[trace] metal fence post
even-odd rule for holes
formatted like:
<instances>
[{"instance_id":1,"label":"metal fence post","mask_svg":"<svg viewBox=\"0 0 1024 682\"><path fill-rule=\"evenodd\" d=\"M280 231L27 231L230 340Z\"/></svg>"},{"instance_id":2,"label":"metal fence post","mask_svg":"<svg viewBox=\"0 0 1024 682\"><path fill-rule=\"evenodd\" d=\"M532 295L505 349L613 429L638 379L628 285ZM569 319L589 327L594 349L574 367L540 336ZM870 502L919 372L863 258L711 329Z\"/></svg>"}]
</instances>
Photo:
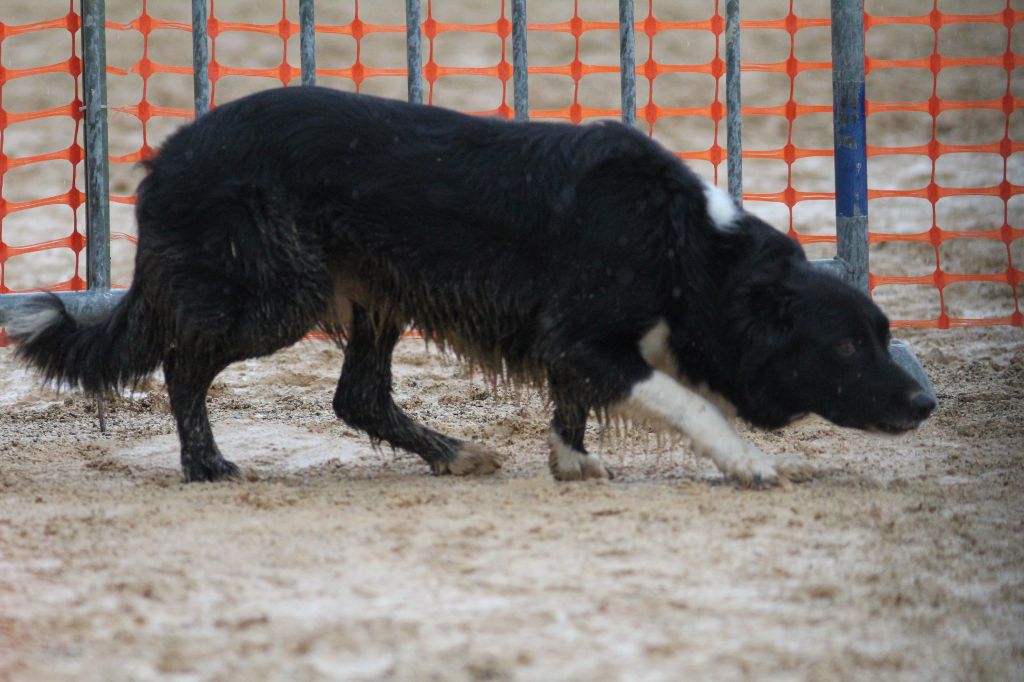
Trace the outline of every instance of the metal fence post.
<instances>
[{"instance_id":1,"label":"metal fence post","mask_svg":"<svg viewBox=\"0 0 1024 682\"><path fill-rule=\"evenodd\" d=\"M726 102L728 191L738 206L743 205L742 157L742 112L741 79L740 16L739 0L726 0L726 29L725 33L726 69Z\"/></svg>"},{"instance_id":2,"label":"metal fence post","mask_svg":"<svg viewBox=\"0 0 1024 682\"><path fill-rule=\"evenodd\" d=\"M622 122L628 125L634 125L636 121L636 88L635 55L634 12L633 0L619 0L620 65L621 104L622 110Z\"/></svg>"},{"instance_id":3,"label":"metal fence post","mask_svg":"<svg viewBox=\"0 0 1024 682\"><path fill-rule=\"evenodd\" d=\"M513 78L515 119L522 121L529 120L528 74L527 55L527 35L526 0L512 0L511 8L512 26Z\"/></svg>"},{"instance_id":4,"label":"metal fence post","mask_svg":"<svg viewBox=\"0 0 1024 682\"><path fill-rule=\"evenodd\" d=\"M837 248L836 265L845 267L847 280L866 294L870 294L868 236L869 232L868 209L864 32L863 19L863 0L831 0L833 80L833 113ZM920 362L905 342L894 339L889 348L890 355L896 363L914 377L925 391L937 401L933 387Z\"/></svg>"},{"instance_id":5,"label":"metal fence post","mask_svg":"<svg viewBox=\"0 0 1024 682\"><path fill-rule=\"evenodd\" d=\"M207 0L192 0L192 28L194 107L196 119L210 109L211 89L209 78L209 72L208 17Z\"/></svg>"},{"instance_id":6,"label":"metal fence post","mask_svg":"<svg viewBox=\"0 0 1024 682\"><path fill-rule=\"evenodd\" d=\"M103 0L82 0L82 18L84 129L86 191L87 281L89 290L99 292L110 291L110 246L108 143L105 33L105 6Z\"/></svg>"},{"instance_id":7,"label":"metal fence post","mask_svg":"<svg viewBox=\"0 0 1024 682\"><path fill-rule=\"evenodd\" d=\"M423 101L422 64L421 13L420 0L406 0L407 54L408 101L420 105Z\"/></svg>"},{"instance_id":8,"label":"metal fence post","mask_svg":"<svg viewBox=\"0 0 1024 682\"><path fill-rule=\"evenodd\" d=\"M863 18L863 0L831 0L832 18L833 100L836 206L837 256L849 264L849 276L851 283L865 293L869 292L868 258L868 215L866 125Z\"/></svg>"},{"instance_id":9,"label":"metal fence post","mask_svg":"<svg viewBox=\"0 0 1024 682\"><path fill-rule=\"evenodd\" d=\"M300 22L300 57L301 79L302 85L315 85L316 81L315 23L314 14L314 0L300 0L299 6Z\"/></svg>"}]
</instances>

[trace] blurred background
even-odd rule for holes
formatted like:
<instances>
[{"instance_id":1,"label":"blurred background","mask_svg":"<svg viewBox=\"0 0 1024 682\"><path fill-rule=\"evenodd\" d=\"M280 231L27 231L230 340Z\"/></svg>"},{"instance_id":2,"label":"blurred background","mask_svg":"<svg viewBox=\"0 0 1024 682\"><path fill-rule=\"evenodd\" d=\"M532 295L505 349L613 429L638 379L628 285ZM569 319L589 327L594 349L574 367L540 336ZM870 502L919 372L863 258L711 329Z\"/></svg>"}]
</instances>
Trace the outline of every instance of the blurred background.
<instances>
[{"instance_id":1,"label":"blurred background","mask_svg":"<svg viewBox=\"0 0 1024 682\"><path fill-rule=\"evenodd\" d=\"M1024 94L1024 2L1017 0L865 0L872 284L874 297L899 324L934 328L970 324L1022 324L1024 237L1024 122L1019 105ZM79 8L73 0L7 0L0 13L0 292L84 288L84 241ZM742 0L743 119L745 206L801 240L812 257L834 256L834 229L829 2L825 0ZM184 0L112 0L106 3L114 286L130 284L134 251L133 193L143 171L138 163L192 115L190 8ZM701 175L725 185L724 60L724 0L635 0L638 126L682 157ZM527 4L531 118L577 122L619 117L618 3L614 0L536 0ZM509 0L423 0L425 97L433 104L484 115L513 115ZM316 2L318 84L403 100L406 96L404 2L400 0L327 0ZM258 90L299 83L298 0L213 0L211 10L211 77L215 105Z\"/></svg>"}]
</instances>

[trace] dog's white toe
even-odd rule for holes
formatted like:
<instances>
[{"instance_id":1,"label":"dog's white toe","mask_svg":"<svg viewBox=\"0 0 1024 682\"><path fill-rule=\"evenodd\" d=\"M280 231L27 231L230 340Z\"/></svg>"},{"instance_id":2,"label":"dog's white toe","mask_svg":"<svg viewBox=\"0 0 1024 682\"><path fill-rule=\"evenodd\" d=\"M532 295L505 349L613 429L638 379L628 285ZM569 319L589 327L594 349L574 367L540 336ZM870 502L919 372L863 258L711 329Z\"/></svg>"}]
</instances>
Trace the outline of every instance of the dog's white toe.
<instances>
[{"instance_id":1,"label":"dog's white toe","mask_svg":"<svg viewBox=\"0 0 1024 682\"><path fill-rule=\"evenodd\" d=\"M714 458L719 468L726 477L732 479L746 487L767 487L779 484L780 476L772 459L756 447L744 442L740 453L724 457L720 456Z\"/></svg>"},{"instance_id":2,"label":"dog's white toe","mask_svg":"<svg viewBox=\"0 0 1024 682\"><path fill-rule=\"evenodd\" d=\"M560 481L574 481L592 479L610 479L614 477L613 473L606 467L598 455L578 451L563 442L559 436L553 432L549 438L550 449L549 466L554 478Z\"/></svg>"},{"instance_id":3,"label":"dog's white toe","mask_svg":"<svg viewBox=\"0 0 1024 682\"><path fill-rule=\"evenodd\" d=\"M715 461L724 475L745 487L764 488L794 482L806 481L813 476L814 470L810 463L800 458L788 456L773 459L754 446L746 443L742 455L723 458Z\"/></svg>"},{"instance_id":4,"label":"dog's white toe","mask_svg":"<svg viewBox=\"0 0 1024 682\"><path fill-rule=\"evenodd\" d=\"M612 473L596 455L580 453L580 457L571 462L560 460L552 453L549 463L553 477L560 481L574 481L592 479L610 479L614 477Z\"/></svg>"}]
</instances>

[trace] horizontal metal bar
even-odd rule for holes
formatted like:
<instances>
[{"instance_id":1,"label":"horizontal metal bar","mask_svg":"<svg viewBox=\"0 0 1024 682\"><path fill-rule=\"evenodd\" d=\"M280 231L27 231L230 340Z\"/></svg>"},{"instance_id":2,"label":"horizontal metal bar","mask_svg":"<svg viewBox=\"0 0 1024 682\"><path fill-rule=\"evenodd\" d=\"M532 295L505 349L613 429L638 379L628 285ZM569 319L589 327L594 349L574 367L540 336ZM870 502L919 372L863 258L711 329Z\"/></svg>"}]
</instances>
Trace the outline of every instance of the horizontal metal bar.
<instances>
[{"instance_id":1,"label":"horizontal metal bar","mask_svg":"<svg viewBox=\"0 0 1024 682\"><path fill-rule=\"evenodd\" d=\"M848 283L852 282L853 270L850 264L846 261L838 257L830 259L814 259L810 261L811 265L820 270L831 274Z\"/></svg>"},{"instance_id":2,"label":"horizontal metal bar","mask_svg":"<svg viewBox=\"0 0 1024 682\"><path fill-rule=\"evenodd\" d=\"M109 312L122 298L127 290L120 290L63 292L58 292L54 294L62 301L70 314L79 319L88 319L101 316ZM42 295L41 293L13 293L0 296L0 324L4 323L10 316L16 315L17 308L26 302Z\"/></svg>"}]
</instances>

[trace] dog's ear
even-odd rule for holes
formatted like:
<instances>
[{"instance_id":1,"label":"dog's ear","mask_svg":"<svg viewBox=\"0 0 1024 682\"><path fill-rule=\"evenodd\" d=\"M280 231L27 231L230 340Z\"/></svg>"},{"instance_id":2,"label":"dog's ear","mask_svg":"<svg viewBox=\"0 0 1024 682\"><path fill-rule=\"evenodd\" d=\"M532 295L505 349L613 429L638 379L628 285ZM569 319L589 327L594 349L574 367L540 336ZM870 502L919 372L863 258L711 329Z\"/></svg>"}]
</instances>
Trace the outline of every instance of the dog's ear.
<instances>
[{"instance_id":1,"label":"dog's ear","mask_svg":"<svg viewBox=\"0 0 1024 682\"><path fill-rule=\"evenodd\" d=\"M791 278L792 264L784 258L767 264L763 271L753 281L751 289L751 304L758 310L774 313L774 317L780 321L787 320L791 314L790 306L795 292Z\"/></svg>"},{"instance_id":2,"label":"dog's ear","mask_svg":"<svg viewBox=\"0 0 1024 682\"><path fill-rule=\"evenodd\" d=\"M793 264L788 259L780 258L747 263L749 270L740 273L736 280L730 317L747 344L753 343L775 345L784 344L793 329L793 303L797 294L792 276Z\"/></svg>"},{"instance_id":3,"label":"dog's ear","mask_svg":"<svg viewBox=\"0 0 1024 682\"><path fill-rule=\"evenodd\" d=\"M671 233L672 243L680 245L688 222L693 220L689 215L693 202L687 200L687 193L676 189L670 170L653 161L646 149L623 152L596 164L584 174L574 188L570 210L577 219L581 218L588 224L607 222L612 232L622 232L623 225L631 223L642 224L647 228L662 226ZM644 229L630 233L645 236L662 246L669 235L658 230Z\"/></svg>"}]
</instances>

